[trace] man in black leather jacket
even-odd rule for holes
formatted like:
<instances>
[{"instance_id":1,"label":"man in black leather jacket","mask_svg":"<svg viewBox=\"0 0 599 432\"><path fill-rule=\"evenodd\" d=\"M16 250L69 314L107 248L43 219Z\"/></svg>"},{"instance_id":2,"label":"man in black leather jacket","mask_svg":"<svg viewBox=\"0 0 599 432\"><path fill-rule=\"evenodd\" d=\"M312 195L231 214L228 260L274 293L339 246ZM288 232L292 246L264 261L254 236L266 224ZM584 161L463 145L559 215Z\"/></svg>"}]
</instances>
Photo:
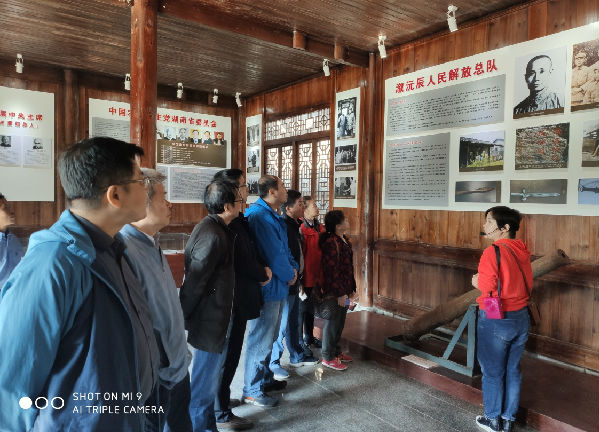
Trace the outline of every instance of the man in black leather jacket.
<instances>
[{"instance_id":1,"label":"man in black leather jacket","mask_svg":"<svg viewBox=\"0 0 599 432\"><path fill-rule=\"evenodd\" d=\"M188 342L195 348L191 377L191 393L190 412L194 430L210 431L217 432L214 411L214 400L218 386L219 372L225 357L224 350L228 333L234 294L235 275L234 271L233 250L235 236L228 226L230 222L238 216L242 200L237 190L226 183L217 181L208 185L204 197L204 202L209 214L194 229L185 249L185 278L180 293L180 299L188 335Z\"/></svg>"}]
</instances>

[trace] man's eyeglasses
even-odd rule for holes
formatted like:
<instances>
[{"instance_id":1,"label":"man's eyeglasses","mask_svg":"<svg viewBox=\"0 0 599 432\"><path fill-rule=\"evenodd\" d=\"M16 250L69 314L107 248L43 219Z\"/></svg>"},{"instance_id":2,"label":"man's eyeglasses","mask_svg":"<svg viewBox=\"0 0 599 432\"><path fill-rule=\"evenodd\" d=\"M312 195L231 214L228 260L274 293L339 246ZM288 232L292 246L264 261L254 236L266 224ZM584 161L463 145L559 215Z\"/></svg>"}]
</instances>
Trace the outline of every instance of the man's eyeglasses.
<instances>
[{"instance_id":1,"label":"man's eyeglasses","mask_svg":"<svg viewBox=\"0 0 599 432\"><path fill-rule=\"evenodd\" d=\"M139 183L143 185L144 187L148 187L151 183L151 179L148 177L143 177L145 178L127 180L122 182L116 183L113 185L120 186L121 186L134 183Z\"/></svg>"}]
</instances>

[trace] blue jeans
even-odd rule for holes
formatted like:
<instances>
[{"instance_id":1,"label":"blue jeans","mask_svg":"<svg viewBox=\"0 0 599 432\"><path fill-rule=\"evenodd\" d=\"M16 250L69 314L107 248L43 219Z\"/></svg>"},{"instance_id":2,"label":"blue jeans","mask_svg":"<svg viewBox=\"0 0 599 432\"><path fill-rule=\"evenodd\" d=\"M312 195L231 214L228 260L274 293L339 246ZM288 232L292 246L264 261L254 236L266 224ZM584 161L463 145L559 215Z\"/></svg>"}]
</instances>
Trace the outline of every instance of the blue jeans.
<instances>
[{"instance_id":1,"label":"blue jeans","mask_svg":"<svg viewBox=\"0 0 599 432\"><path fill-rule=\"evenodd\" d=\"M189 406L189 410L193 426L193 432L218 432L215 416L214 405L215 398L217 394L222 373L222 368L226 357L229 337L232 325L232 320L230 320L227 333L225 344L221 353L215 353L194 349L191 374L191 398Z\"/></svg>"},{"instance_id":2,"label":"blue jeans","mask_svg":"<svg viewBox=\"0 0 599 432\"><path fill-rule=\"evenodd\" d=\"M290 362L297 363L303 359L303 348L300 342L302 335L299 322L299 297L296 293L295 295L289 295L284 305L281 317L281 322L279 327L278 336L272 346L272 352L270 362L270 367L279 366L280 359L284 351L283 340L284 338L290 355Z\"/></svg>"},{"instance_id":3,"label":"blue jeans","mask_svg":"<svg viewBox=\"0 0 599 432\"><path fill-rule=\"evenodd\" d=\"M499 320L487 318L484 310L479 310L477 329L477 354L483 375L482 380L483 400L486 417L493 419L500 416L504 419L514 421L518 409L522 376L519 363L524 351L526 341L528 337L529 321L528 309L526 307L520 310L504 313L504 319Z\"/></svg>"},{"instance_id":4,"label":"blue jeans","mask_svg":"<svg viewBox=\"0 0 599 432\"><path fill-rule=\"evenodd\" d=\"M260 316L257 318L248 322L249 326L249 331L246 343L246 353L243 395L252 397L261 396L263 393L262 386L272 381L273 375L269 367L272 348L281 320L282 311L286 300L265 302L260 311Z\"/></svg>"}]
</instances>

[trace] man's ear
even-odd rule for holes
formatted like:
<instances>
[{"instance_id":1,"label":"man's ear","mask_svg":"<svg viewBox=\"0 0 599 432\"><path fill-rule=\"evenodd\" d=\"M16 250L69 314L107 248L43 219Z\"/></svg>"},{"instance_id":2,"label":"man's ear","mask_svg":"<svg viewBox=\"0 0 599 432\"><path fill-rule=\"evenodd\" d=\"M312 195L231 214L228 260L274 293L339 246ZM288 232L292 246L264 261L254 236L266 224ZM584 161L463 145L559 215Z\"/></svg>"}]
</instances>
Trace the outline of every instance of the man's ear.
<instances>
[{"instance_id":1,"label":"man's ear","mask_svg":"<svg viewBox=\"0 0 599 432\"><path fill-rule=\"evenodd\" d=\"M230 203L225 203L224 206L224 211L228 213L233 213L235 208L235 205Z\"/></svg>"},{"instance_id":2,"label":"man's ear","mask_svg":"<svg viewBox=\"0 0 599 432\"><path fill-rule=\"evenodd\" d=\"M122 204L122 200L120 198L120 191L119 186L114 185L110 185L107 189L104 195L103 199L106 199L109 205L116 208L121 208Z\"/></svg>"}]
</instances>

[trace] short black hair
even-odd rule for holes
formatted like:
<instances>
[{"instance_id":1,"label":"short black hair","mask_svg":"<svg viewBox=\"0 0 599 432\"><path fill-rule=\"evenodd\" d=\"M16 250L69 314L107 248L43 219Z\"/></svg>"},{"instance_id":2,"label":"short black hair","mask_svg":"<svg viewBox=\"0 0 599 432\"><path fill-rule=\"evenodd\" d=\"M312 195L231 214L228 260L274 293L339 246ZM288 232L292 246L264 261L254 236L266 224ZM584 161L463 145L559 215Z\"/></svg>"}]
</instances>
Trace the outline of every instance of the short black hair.
<instances>
[{"instance_id":1,"label":"short black hair","mask_svg":"<svg viewBox=\"0 0 599 432\"><path fill-rule=\"evenodd\" d=\"M6 199L5 198L5 197L1 192L0 194L0 200Z\"/></svg>"},{"instance_id":2,"label":"short black hair","mask_svg":"<svg viewBox=\"0 0 599 432\"><path fill-rule=\"evenodd\" d=\"M224 181L232 184L235 188L239 188L239 180L243 175L243 171L234 167L233 169L225 169L217 172L213 177L213 181Z\"/></svg>"},{"instance_id":3,"label":"short black hair","mask_svg":"<svg viewBox=\"0 0 599 432\"><path fill-rule=\"evenodd\" d=\"M529 60L528 64L527 62L526 71L528 72L530 67L532 67L532 63L537 60L545 58L548 59L552 68L552 59L547 55L537 55Z\"/></svg>"},{"instance_id":4,"label":"short black hair","mask_svg":"<svg viewBox=\"0 0 599 432\"><path fill-rule=\"evenodd\" d=\"M111 185L117 184L130 179L134 173L134 160L136 156L141 156L145 153L141 147L112 138L106 137L94 137L79 141L61 154L58 164L61 182L67 198L70 201L79 199L89 201L93 206L100 203L103 192Z\"/></svg>"},{"instance_id":5,"label":"short black hair","mask_svg":"<svg viewBox=\"0 0 599 432\"><path fill-rule=\"evenodd\" d=\"M499 228L503 228L506 224L509 225L509 238L515 238L516 233L519 229L522 217L519 211L505 206L498 206L488 209L485 213L485 219L490 212L491 215L496 221Z\"/></svg>"},{"instance_id":6,"label":"short black hair","mask_svg":"<svg viewBox=\"0 0 599 432\"><path fill-rule=\"evenodd\" d=\"M279 178L275 176L271 175L263 175L258 181L258 194L261 199L267 197L270 190L273 189L277 190L278 186Z\"/></svg>"},{"instance_id":7,"label":"short black hair","mask_svg":"<svg viewBox=\"0 0 599 432\"><path fill-rule=\"evenodd\" d=\"M287 200L281 207L281 211L284 215L286 213L286 209L295 205L296 201L302 197L301 193L296 190L290 189L287 192Z\"/></svg>"},{"instance_id":8,"label":"short black hair","mask_svg":"<svg viewBox=\"0 0 599 432\"><path fill-rule=\"evenodd\" d=\"M234 205L237 198L236 188L235 188L228 182L218 180L216 181L212 181L206 188L204 196L204 204L209 214L222 214L225 210L225 204L229 204Z\"/></svg>"},{"instance_id":9,"label":"short black hair","mask_svg":"<svg viewBox=\"0 0 599 432\"><path fill-rule=\"evenodd\" d=\"M325 231L320 234L319 241L319 246L322 247L326 240L331 236L336 233L336 229L337 225L341 224L345 219L344 213L340 210L332 210L327 212L324 219L325 227Z\"/></svg>"}]
</instances>

